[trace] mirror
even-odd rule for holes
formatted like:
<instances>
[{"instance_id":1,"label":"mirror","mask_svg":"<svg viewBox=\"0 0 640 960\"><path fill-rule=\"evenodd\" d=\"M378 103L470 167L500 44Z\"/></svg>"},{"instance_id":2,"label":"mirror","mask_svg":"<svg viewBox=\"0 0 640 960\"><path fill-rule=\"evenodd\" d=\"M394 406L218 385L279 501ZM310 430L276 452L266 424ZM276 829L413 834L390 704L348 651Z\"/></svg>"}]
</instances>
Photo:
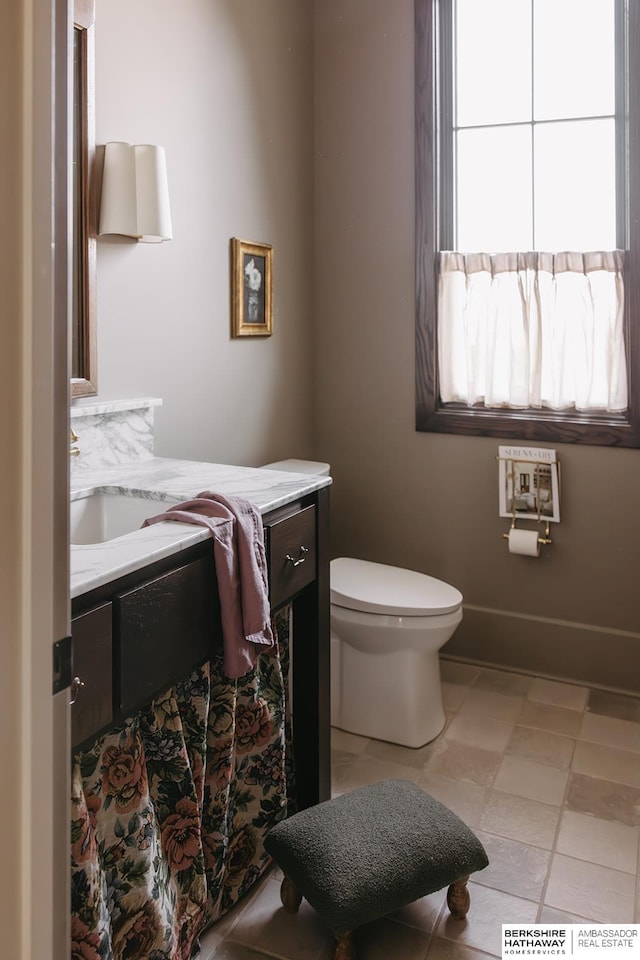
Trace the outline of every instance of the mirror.
<instances>
[{"instance_id":1,"label":"mirror","mask_svg":"<svg viewBox=\"0 0 640 960\"><path fill-rule=\"evenodd\" d=\"M73 59L73 109L72 186L73 208L72 212L73 234L72 274L71 363L71 397L95 395L97 391L96 254L95 202L92 173L95 149L94 98L94 42L95 0L74 0Z\"/></svg>"}]
</instances>

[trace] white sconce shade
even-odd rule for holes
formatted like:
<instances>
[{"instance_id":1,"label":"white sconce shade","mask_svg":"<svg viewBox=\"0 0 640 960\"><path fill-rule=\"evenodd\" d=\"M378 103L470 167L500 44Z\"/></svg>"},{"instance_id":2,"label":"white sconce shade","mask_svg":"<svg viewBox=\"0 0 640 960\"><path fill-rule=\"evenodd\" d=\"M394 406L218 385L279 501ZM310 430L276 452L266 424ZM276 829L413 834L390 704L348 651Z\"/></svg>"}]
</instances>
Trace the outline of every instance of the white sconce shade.
<instances>
[{"instance_id":1,"label":"white sconce shade","mask_svg":"<svg viewBox=\"0 0 640 960\"><path fill-rule=\"evenodd\" d=\"M104 163L99 230L99 235L114 234L132 237L143 242L159 242L172 239L172 229L164 148L156 145L132 145L121 142L110 142L105 145Z\"/></svg>"}]
</instances>

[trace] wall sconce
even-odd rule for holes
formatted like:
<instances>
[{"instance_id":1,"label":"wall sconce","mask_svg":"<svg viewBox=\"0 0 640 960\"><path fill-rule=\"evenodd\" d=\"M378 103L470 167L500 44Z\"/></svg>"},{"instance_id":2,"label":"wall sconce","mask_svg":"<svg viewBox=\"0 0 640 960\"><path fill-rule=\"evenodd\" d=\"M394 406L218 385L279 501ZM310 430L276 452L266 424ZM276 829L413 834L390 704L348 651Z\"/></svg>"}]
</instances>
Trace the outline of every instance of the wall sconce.
<instances>
[{"instance_id":1,"label":"wall sconce","mask_svg":"<svg viewBox=\"0 0 640 960\"><path fill-rule=\"evenodd\" d=\"M105 147L99 230L99 235L115 234L134 238L142 242L159 242L172 239L172 229L164 148L156 145L132 145L122 142L109 142Z\"/></svg>"}]
</instances>

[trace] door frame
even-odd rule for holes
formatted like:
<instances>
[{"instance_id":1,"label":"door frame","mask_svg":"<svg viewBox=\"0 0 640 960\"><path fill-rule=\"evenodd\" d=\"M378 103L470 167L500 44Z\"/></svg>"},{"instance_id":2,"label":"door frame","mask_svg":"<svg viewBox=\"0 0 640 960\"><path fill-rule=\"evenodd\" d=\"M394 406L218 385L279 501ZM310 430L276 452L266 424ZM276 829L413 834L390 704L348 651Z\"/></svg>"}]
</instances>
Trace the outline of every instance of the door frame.
<instances>
[{"instance_id":1,"label":"door frame","mask_svg":"<svg viewBox=\"0 0 640 960\"><path fill-rule=\"evenodd\" d=\"M2 669L0 673L0 764L6 789L0 792L0 820L3 824L3 867L0 894L0 924L5 955L28 960L61 960L69 957L68 691L52 696L54 642L69 634L68 564L68 405L67 322L69 295L69 149L68 122L69 18L66 0L27 0L0 6L0 80L7 94L8 109L0 114L1 200L7 218L0 236L0 286L3 298L3 348L0 352L0 440L3 464L0 474L0 495L6 507L0 544L0 617Z\"/></svg>"}]
</instances>

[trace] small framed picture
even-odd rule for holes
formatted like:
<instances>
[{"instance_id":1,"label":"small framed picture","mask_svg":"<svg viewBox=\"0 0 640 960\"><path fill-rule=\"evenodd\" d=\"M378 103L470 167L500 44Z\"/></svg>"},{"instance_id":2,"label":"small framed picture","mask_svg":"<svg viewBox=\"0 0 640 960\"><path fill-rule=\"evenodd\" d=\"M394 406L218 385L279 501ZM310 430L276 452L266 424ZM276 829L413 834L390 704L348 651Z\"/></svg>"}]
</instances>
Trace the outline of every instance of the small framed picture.
<instances>
[{"instance_id":1,"label":"small framed picture","mask_svg":"<svg viewBox=\"0 0 640 960\"><path fill-rule=\"evenodd\" d=\"M268 336L272 334L272 264L273 250L271 245L232 238L231 243L232 275L232 337L255 336Z\"/></svg>"},{"instance_id":2,"label":"small framed picture","mask_svg":"<svg viewBox=\"0 0 640 960\"><path fill-rule=\"evenodd\" d=\"M559 466L556 457L556 451L548 448L515 447L499 446L499 516L515 519L560 522L559 501L560 497Z\"/></svg>"}]
</instances>

